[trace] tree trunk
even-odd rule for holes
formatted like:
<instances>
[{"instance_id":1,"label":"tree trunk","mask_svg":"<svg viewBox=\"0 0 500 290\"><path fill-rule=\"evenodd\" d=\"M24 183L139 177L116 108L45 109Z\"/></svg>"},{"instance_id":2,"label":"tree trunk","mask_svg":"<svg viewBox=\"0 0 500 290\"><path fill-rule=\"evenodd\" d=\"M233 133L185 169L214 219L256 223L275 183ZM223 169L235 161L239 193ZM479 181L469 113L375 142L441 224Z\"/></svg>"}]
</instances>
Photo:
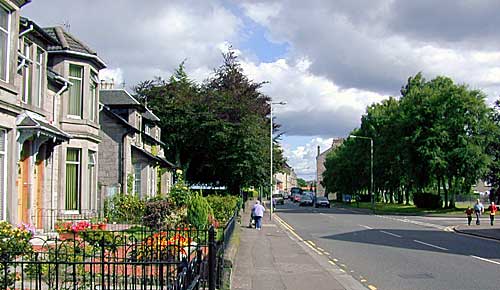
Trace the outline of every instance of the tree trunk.
<instances>
[{"instance_id":1,"label":"tree trunk","mask_svg":"<svg viewBox=\"0 0 500 290\"><path fill-rule=\"evenodd\" d=\"M445 198L444 203L444 207L447 208L448 206L448 189L450 188L447 188L446 183L444 179L444 175L442 178L441 176L441 184L443 185L443 189Z\"/></svg>"}]
</instances>

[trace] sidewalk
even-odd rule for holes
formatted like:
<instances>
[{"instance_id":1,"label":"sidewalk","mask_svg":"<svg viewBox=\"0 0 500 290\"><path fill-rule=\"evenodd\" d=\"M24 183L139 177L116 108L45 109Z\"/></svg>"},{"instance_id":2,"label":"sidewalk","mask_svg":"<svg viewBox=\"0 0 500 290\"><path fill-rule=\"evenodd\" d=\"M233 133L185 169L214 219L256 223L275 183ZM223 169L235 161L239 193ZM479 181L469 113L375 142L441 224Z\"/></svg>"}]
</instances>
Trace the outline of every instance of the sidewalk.
<instances>
[{"instance_id":1,"label":"sidewalk","mask_svg":"<svg viewBox=\"0 0 500 290\"><path fill-rule=\"evenodd\" d=\"M351 277L334 268L327 263L323 263L309 253L296 241L291 239L282 227L274 221L270 221L268 210L263 220L263 228L259 231L253 228L248 228L251 204L247 204L247 209L242 218L240 243L234 266L231 285L233 290L300 290L309 289L320 290L367 289ZM352 284L344 288L345 284Z\"/></svg>"},{"instance_id":2,"label":"sidewalk","mask_svg":"<svg viewBox=\"0 0 500 290\"><path fill-rule=\"evenodd\" d=\"M455 226L454 230L459 233L465 234L487 238L491 239L500 240L500 220L497 219L500 218L500 215L497 215L495 222L493 226L490 225L489 216L486 216L486 218L483 216L481 220L481 225L475 225L475 217L473 220L471 226L469 226L466 224Z\"/></svg>"}]
</instances>

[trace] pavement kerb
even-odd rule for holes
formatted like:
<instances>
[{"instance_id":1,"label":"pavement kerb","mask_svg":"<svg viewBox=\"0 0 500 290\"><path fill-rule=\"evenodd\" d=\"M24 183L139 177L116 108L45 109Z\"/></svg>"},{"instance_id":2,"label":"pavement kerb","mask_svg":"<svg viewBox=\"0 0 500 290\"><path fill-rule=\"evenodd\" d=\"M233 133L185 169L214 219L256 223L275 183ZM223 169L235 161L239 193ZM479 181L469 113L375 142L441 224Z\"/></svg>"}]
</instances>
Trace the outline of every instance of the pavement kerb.
<instances>
[{"instance_id":1,"label":"pavement kerb","mask_svg":"<svg viewBox=\"0 0 500 290\"><path fill-rule=\"evenodd\" d=\"M500 238L486 235L482 234L468 232L460 229L462 226L458 225L459 226L454 226L453 229L456 233L472 236L480 237L483 238L498 241L500 241Z\"/></svg>"},{"instance_id":2,"label":"pavement kerb","mask_svg":"<svg viewBox=\"0 0 500 290\"><path fill-rule=\"evenodd\" d=\"M224 253L224 265L222 286L221 290L227 290L231 289L232 281L232 272L234 263L239 248L240 242L241 220L239 217L233 231L232 236L229 241L228 245ZM240 218L242 214L242 208L239 213Z\"/></svg>"}]
</instances>

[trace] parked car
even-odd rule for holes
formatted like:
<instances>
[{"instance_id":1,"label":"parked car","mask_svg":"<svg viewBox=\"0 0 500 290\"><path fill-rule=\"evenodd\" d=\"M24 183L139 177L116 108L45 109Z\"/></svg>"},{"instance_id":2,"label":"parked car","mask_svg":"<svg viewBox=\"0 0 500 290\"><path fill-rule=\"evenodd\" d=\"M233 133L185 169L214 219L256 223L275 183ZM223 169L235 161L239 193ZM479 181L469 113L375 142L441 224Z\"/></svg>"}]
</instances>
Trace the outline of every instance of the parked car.
<instances>
[{"instance_id":1,"label":"parked car","mask_svg":"<svg viewBox=\"0 0 500 290\"><path fill-rule=\"evenodd\" d=\"M330 208L330 203L328 199L325 197L321 196L316 198L315 207L317 208L322 207L326 207Z\"/></svg>"},{"instance_id":2,"label":"parked car","mask_svg":"<svg viewBox=\"0 0 500 290\"><path fill-rule=\"evenodd\" d=\"M283 205L284 203L284 198L282 193L276 193L272 195L272 199L273 198L276 205L278 204Z\"/></svg>"},{"instance_id":3,"label":"parked car","mask_svg":"<svg viewBox=\"0 0 500 290\"><path fill-rule=\"evenodd\" d=\"M312 198L307 195L302 195L299 206L311 206L313 205L313 201Z\"/></svg>"},{"instance_id":4,"label":"parked car","mask_svg":"<svg viewBox=\"0 0 500 290\"><path fill-rule=\"evenodd\" d=\"M302 195L300 194L294 194L293 199L294 202L300 202L302 197Z\"/></svg>"}]
</instances>

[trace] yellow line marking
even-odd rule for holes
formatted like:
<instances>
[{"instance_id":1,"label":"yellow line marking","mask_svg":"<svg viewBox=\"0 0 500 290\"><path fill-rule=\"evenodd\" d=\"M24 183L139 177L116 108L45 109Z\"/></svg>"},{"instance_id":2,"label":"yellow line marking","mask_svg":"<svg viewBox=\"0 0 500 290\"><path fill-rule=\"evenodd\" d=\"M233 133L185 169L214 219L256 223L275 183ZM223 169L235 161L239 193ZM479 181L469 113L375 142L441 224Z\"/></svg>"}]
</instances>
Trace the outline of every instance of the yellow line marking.
<instances>
[{"instance_id":1,"label":"yellow line marking","mask_svg":"<svg viewBox=\"0 0 500 290\"><path fill-rule=\"evenodd\" d=\"M368 280L364 279L359 280L364 283L367 282L367 281Z\"/></svg>"},{"instance_id":2,"label":"yellow line marking","mask_svg":"<svg viewBox=\"0 0 500 290\"><path fill-rule=\"evenodd\" d=\"M329 263L335 266L336 265L333 261L329 260Z\"/></svg>"},{"instance_id":3,"label":"yellow line marking","mask_svg":"<svg viewBox=\"0 0 500 290\"><path fill-rule=\"evenodd\" d=\"M317 246L314 244L315 243L310 240L307 241L313 246Z\"/></svg>"},{"instance_id":4,"label":"yellow line marking","mask_svg":"<svg viewBox=\"0 0 500 290\"><path fill-rule=\"evenodd\" d=\"M346 271L342 269L338 269L343 273L346 273Z\"/></svg>"},{"instance_id":5,"label":"yellow line marking","mask_svg":"<svg viewBox=\"0 0 500 290\"><path fill-rule=\"evenodd\" d=\"M333 260L334 262L338 262L338 260L334 258Z\"/></svg>"},{"instance_id":6,"label":"yellow line marking","mask_svg":"<svg viewBox=\"0 0 500 290\"><path fill-rule=\"evenodd\" d=\"M323 252L324 252L324 249L323 249L319 247L317 247L317 249Z\"/></svg>"},{"instance_id":7,"label":"yellow line marking","mask_svg":"<svg viewBox=\"0 0 500 290\"><path fill-rule=\"evenodd\" d=\"M339 264L343 267L346 267L346 265L344 264Z\"/></svg>"},{"instance_id":8,"label":"yellow line marking","mask_svg":"<svg viewBox=\"0 0 500 290\"><path fill-rule=\"evenodd\" d=\"M330 256L330 253L329 253L325 251L324 250L324 254Z\"/></svg>"},{"instance_id":9,"label":"yellow line marking","mask_svg":"<svg viewBox=\"0 0 500 290\"><path fill-rule=\"evenodd\" d=\"M376 287L372 285L368 285L368 288L371 290L377 290L377 288Z\"/></svg>"}]
</instances>

